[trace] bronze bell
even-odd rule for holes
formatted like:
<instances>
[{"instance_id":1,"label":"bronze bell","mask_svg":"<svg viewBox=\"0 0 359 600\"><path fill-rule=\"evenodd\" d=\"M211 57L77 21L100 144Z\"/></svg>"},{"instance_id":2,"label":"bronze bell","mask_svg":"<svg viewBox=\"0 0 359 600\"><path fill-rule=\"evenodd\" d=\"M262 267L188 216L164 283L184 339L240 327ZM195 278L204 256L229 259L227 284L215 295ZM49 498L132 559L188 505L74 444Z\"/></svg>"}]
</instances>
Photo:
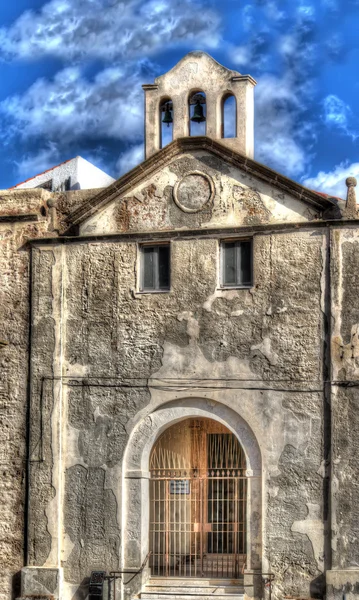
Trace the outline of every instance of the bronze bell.
<instances>
[{"instance_id":1,"label":"bronze bell","mask_svg":"<svg viewBox=\"0 0 359 600\"><path fill-rule=\"evenodd\" d=\"M164 116L161 122L167 124L167 128L173 121L172 114L169 108L169 104L166 104Z\"/></svg>"},{"instance_id":2,"label":"bronze bell","mask_svg":"<svg viewBox=\"0 0 359 600\"><path fill-rule=\"evenodd\" d=\"M194 107L194 112L192 118L191 116L191 121L197 122L198 123L206 121L206 118L203 113L203 106L201 105L199 100L197 100L196 104Z\"/></svg>"}]
</instances>

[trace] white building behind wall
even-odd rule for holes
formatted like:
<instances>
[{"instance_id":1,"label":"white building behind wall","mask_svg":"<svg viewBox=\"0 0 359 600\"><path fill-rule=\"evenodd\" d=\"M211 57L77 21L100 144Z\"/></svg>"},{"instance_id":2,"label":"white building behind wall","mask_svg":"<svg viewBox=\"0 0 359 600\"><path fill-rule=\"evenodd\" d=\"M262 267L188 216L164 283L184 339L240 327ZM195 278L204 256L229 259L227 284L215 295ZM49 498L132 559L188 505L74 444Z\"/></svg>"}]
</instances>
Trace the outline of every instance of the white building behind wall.
<instances>
[{"instance_id":1,"label":"white building behind wall","mask_svg":"<svg viewBox=\"0 0 359 600\"><path fill-rule=\"evenodd\" d=\"M116 180L82 157L77 156L47 170L14 186L10 189L24 189L41 188L53 192L70 191L84 189L93 189L106 187Z\"/></svg>"}]
</instances>

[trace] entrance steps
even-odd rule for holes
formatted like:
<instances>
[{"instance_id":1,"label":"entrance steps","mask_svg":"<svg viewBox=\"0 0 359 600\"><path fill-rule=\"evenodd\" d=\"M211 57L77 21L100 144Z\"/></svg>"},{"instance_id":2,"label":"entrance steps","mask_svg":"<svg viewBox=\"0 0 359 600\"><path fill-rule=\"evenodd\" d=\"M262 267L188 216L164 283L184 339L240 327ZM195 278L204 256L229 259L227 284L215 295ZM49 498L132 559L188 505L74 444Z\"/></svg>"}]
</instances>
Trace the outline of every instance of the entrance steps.
<instances>
[{"instance_id":1,"label":"entrance steps","mask_svg":"<svg viewBox=\"0 0 359 600\"><path fill-rule=\"evenodd\" d=\"M141 600L193 600L198 597L202 600L210 600L214 598L217 600L229 600L232 598L238 600L244 600L244 589L241 581L236 580L210 579L170 578L151 578L140 594Z\"/></svg>"}]
</instances>

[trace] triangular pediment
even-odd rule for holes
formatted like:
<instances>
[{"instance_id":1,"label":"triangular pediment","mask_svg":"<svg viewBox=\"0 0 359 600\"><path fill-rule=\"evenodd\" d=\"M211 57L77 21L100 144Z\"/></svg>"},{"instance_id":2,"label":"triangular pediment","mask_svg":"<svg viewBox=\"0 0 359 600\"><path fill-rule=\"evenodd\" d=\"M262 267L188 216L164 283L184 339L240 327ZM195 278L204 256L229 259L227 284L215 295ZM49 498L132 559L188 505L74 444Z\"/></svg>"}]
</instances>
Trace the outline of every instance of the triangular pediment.
<instances>
[{"instance_id":1,"label":"triangular pediment","mask_svg":"<svg viewBox=\"0 0 359 600\"><path fill-rule=\"evenodd\" d=\"M283 176L263 165L230 149L218 142L206 137L193 137L176 140L152 156L108 187L104 189L67 217L69 227L77 226L81 235L112 233L130 231L151 231L221 227L244 227L283 222L303 222L321 218L322 212L336 205L333 201L318 194Z\"/></svg>"}]
</instances>

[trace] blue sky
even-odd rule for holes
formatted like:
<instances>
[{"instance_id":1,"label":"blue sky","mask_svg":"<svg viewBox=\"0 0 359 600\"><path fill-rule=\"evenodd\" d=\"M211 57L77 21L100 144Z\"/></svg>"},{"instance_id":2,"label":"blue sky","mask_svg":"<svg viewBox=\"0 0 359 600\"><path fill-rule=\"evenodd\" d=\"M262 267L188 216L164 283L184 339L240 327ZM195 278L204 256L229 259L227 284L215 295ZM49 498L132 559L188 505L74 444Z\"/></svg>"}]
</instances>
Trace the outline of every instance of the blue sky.
<instances>
[{"instance_id":1,"label":"blue sky","mask_svg":"<svg viewBox=\"0 0 359 600\"><path fill-rule=\"evenodd\" d=\"M344 178L349 175L359 176L359 0L252 0L49 0L18 0L0 3L0 155L1 175L0 188L6 188L71 157L80 155L116 177L141 161L143 152L143 94L141 86L168 70L188 51L202 49L226 66L254 77L258 83L255 89L255 158L288 176L313 188L341 196L345 195Z\"/></svg>"}]
</instances>

